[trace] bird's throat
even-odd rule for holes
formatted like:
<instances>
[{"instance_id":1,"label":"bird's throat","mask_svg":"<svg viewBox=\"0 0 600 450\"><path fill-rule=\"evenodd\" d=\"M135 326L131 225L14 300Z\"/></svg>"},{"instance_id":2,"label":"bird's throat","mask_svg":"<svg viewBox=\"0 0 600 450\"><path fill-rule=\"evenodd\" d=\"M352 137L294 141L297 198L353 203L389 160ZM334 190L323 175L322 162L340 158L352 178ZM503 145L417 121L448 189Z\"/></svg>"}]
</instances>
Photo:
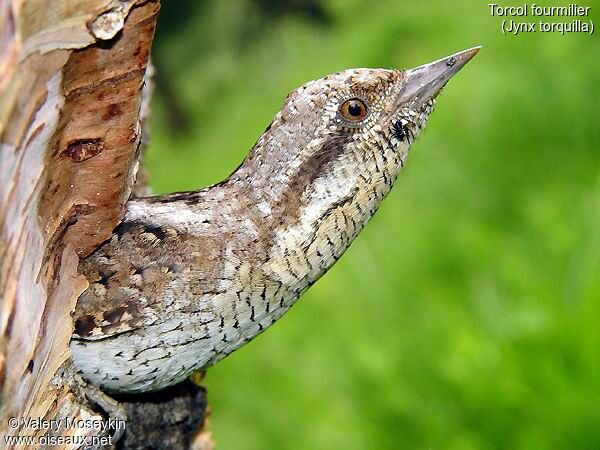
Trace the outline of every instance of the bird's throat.
<instances>
[{"instance_id":1,"label":"bird's throat","mask_svg":"<svg viewBox=\"0 0 600 450\"><path fill-rule=\"evenodd\" d=\"M228 182L229 188L239 191L233 197L247 199L240 214L247 216L257 229L265 230L260 240L250 242L259 249L249 254L261 254L265 257L260 263L260 270L264 276L286 290L290 300L298 297L339 259L374 213L390 189L405 159L408 148L394 149L382 137L382 145L375 151L355 141L353 135L343 134L321 143L316 143L314 147L297 152L300 156L284 171L277 171L278 176L268 176L269 170L264 164L265 158L251 155ZM245 176L251 173L255 176Z\"/></svg>"}]
</instances>

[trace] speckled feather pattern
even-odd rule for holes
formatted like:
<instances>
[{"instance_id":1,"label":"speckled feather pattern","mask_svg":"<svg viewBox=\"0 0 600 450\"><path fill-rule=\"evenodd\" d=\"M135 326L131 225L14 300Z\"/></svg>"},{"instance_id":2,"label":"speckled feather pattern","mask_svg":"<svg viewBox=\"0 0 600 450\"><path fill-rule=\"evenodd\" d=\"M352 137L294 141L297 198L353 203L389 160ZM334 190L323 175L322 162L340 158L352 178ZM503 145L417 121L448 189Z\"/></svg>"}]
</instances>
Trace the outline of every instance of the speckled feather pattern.
<instances>
[{"instance_id":1,"label":"speckled feather pattern","mask_svg":"<svg viewBox=\"0 0 600 450\"><path fill-rule=\"evenodd\" d=\"M313 81L292 92L238 170L220 184L197 191L137 199L128 203L125 218L108 241L81 263L80 270L91 284L79 299L75 313L75 332L71 346L76 366L84 378L110 392L141 392L160 389L181 381L195 371L209 367L268 328L292 306L296 300L338 260L377 209L405 163L411 145L426 122L434 103L430 100L413 109L410 104L397 102L404 83L404 71L376 69L352 69ZM341 103L349 98L361 98L368 106L369 114L360 124L348 123L339 113Z\"/></svg>"}]
</instances>

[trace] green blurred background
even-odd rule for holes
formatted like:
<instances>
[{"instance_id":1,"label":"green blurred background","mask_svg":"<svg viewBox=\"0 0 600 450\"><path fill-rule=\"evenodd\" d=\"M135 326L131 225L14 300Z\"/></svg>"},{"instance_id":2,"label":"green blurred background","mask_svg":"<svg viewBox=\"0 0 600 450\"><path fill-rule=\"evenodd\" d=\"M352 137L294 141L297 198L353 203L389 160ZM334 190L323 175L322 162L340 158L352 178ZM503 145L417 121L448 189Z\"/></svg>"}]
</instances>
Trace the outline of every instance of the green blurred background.
<instances>
[{"instance_id":1,"label":"green blurred background","mask_svg":"<svg viewBox=\"0 0 600 450\"><path fill-rule=\"evenodd\" d=\"M207 373L214 434L220 450L289 449L406 449L417 450L524 449L600 449L600 44L596 35L542 33L502 36L499 17L491 17L486 2L432 0L426 1L258 0L164 1L153 51L158 74L150 128L151 140L146 160L156 192L196 189L223 179L239 164L291 90L309 80L349 67L412 67L481 43L484 47L478 56L449 84L389 198L339 263L276 325ZM600 1L588 1L592 21L600 26Z\"/></svg>"}]
</instances>

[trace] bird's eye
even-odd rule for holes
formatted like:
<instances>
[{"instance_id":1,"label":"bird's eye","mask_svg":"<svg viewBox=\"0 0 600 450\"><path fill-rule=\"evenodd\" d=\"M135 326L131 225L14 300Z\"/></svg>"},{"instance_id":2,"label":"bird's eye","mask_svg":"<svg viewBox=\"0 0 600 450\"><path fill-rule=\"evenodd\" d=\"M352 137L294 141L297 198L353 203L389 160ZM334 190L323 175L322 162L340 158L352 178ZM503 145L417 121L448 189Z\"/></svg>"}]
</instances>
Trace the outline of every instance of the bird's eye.
<instances>
[{"instance_id":1,"label":"bird's eye","mask_svg":"<svg viewBox=\"0 0 600 450\"><path fill-rule=\"evenodd\" d=\"M368 108L366 104L363 100L357 98L353 98L345 101L340 108L340 113L342 117L346 120L350 122L359 122L365 119L368 113Z\"/></svg>"}]
</instances>

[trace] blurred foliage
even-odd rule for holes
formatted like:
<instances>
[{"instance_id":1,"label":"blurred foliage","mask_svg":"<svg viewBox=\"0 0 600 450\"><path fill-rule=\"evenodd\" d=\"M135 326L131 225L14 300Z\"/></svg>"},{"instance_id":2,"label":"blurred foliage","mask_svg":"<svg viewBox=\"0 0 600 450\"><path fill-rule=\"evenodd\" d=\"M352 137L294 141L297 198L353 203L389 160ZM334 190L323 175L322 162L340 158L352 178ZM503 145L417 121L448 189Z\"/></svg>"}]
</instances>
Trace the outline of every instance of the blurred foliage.
<instances>
[{"instance_id":1,"label":"blurred foliage","mask_svg":"<svg viewBox=\"0 0 600 450\"><path fill-rule=\"evenodd\" d=\"M598 106L600 98L600 43L597 36L548 34L501 35L499 18L490 16L487 2L315 0L261 1L238 0L164 1L153 54L161 77L154 102L148 163L157 192L193 189L222 180L238 165L282 103L286 93L306 81L349 67L412 67L478 44L485 46L478 56L449 84L389 198L340 262L275 326L208 372L207 380L213 411L214 433L220 449L405 449L482 450L600 449L600 128ZM600 1L588 1L595 24L599 25Z\"/></svg>"}]
</instances>

